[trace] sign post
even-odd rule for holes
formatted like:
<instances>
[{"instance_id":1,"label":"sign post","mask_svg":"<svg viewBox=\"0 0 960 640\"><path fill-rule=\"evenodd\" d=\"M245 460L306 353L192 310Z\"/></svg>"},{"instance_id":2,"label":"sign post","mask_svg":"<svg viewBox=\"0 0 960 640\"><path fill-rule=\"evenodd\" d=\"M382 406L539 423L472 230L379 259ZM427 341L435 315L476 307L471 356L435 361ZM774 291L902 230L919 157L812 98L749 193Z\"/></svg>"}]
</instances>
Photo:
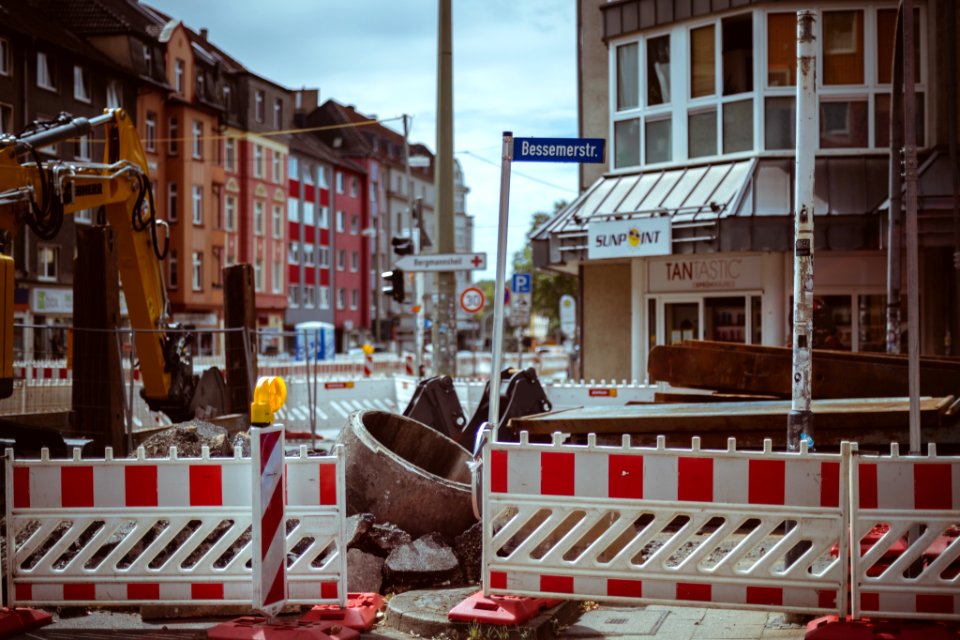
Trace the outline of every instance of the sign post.
<instances>
[{"instance_id":1,"label":"sign post","mask_svg":"<svg viewBox=\"0 0 960 640\"><path fill-rule=\"evenodd\" d=\"M576 301L574 297L568 294L566 294L560 297L559 309L560 332L568 338L573 339L576 331Z\"/></svg>"}]
</instances>

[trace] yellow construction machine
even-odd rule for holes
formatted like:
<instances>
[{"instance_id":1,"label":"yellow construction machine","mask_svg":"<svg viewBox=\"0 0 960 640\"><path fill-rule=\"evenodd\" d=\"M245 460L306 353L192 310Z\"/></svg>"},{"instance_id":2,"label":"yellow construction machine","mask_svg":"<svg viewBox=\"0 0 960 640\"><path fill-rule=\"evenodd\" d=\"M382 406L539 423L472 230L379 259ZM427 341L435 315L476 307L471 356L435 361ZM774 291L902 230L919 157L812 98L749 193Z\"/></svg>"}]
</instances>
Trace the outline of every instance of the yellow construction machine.
<instances>
[{"instance_id":1,"label":"yellow construction machine","mask_svg":"<svg viewBox=\"0 0 960 640\"><path fill-rule=\"evenodd\" d=\"M205 372L202 379L194 374L190 345L193 336L170 319L161 266L167 247L166 223L158 218L154 203L146 158L131 118L123 109L107 109L103 115L87 119L65 114L20 136L0 135L0 342L0 397L9 397L13 387L14 260L8 253L19 229L25 224L42 239L50 240L58 234L65 214L102 207L107 222L115 233L119 271L143 381L143 396L152 410L164 412L175 421L192 418L200 401L208 410L222 408L225 395L222 378L217 370ZM102 162L43 160L39 150L58 142L76 139L102 129L104 150Z\"/></svg>"}]
</instances>

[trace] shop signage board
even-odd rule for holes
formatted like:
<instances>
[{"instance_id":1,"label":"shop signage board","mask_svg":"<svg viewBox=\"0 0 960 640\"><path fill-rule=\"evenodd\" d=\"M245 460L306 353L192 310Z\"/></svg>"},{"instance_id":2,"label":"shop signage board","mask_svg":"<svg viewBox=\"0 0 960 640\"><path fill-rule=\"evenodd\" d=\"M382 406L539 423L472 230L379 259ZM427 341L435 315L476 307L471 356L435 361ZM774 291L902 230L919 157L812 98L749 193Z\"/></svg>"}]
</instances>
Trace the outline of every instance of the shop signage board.
<instances>
[{"instance_id":1,"label":"shop signage board","mask_svg":"<svg viewBox=\"0 0 960 640\"><path fill-rule=\"evenodd\" d=\"M672 244L671 221L669 215L645 218L637 218L626 220L606 220L590 221L588 231L588 259L625 258L667 255L672 254Z\"/></svg>"},{"instance_id":2,"label":"shop signage board","mask_svg":"<svg viewBox=\"0 0 960 640\"><path fill-rule=\"evenodd\" d=\"M720 256L698 257L686 255L678 255L665 259L653 259L648 262L649 288L650 293L669 292L742 290L763 288L763 259L758 256Z\"/></svg>"},{"instance_id":3,"label":"shop signage board","mask_svg":"<svg viewBox=\"0 0 960 640\"><path fill-rule=\"evenodd\" d=\"M513 138L513 161L538 162L565 162L588 163L602 163L604 159L605 140L597 138Z\"/></svg>"}]
</instances>

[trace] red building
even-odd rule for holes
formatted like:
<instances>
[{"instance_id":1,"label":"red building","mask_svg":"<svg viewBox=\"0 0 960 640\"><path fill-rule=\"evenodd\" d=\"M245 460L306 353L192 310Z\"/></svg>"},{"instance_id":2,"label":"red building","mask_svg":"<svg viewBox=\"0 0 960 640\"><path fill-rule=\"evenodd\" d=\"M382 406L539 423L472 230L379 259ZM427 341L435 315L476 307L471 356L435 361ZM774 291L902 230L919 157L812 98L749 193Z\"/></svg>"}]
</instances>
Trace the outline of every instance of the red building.
<instances>
[{"instance_id":1,"label":"red building","mask_svg":"<svg viewBox=\"0 0 960 640\"><path fill-rule=\"evenodd\" d=\"M331 192L331 205L333 233L333 300L335 323L342 348L357 346L370 339L370 289L371 277L370 254L371 241L368 233L369 221L368 175L355 163L341 160L335 167Z\"/></svg>"}]
</instances>

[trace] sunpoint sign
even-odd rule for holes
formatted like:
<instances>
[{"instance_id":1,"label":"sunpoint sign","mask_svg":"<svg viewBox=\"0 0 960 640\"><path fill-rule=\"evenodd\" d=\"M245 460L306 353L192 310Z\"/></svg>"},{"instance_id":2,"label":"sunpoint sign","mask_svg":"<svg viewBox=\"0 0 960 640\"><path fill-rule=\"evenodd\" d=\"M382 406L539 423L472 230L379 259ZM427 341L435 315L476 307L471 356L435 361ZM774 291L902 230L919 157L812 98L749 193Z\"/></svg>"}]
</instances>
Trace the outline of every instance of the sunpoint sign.
<instances>
[{"instance_id":1,"label":"sunpoint sign","mask_svg":"<svg viewBox=\"0 0 960 640\"><path fill-rule=\"evenodd\" d=\"M590 221L588 231L588 259L596 259L668 255L672 254L672 239L670 218L666 216L661 217L641 218L626 220Z\"/></svg>"}]
</instances>

